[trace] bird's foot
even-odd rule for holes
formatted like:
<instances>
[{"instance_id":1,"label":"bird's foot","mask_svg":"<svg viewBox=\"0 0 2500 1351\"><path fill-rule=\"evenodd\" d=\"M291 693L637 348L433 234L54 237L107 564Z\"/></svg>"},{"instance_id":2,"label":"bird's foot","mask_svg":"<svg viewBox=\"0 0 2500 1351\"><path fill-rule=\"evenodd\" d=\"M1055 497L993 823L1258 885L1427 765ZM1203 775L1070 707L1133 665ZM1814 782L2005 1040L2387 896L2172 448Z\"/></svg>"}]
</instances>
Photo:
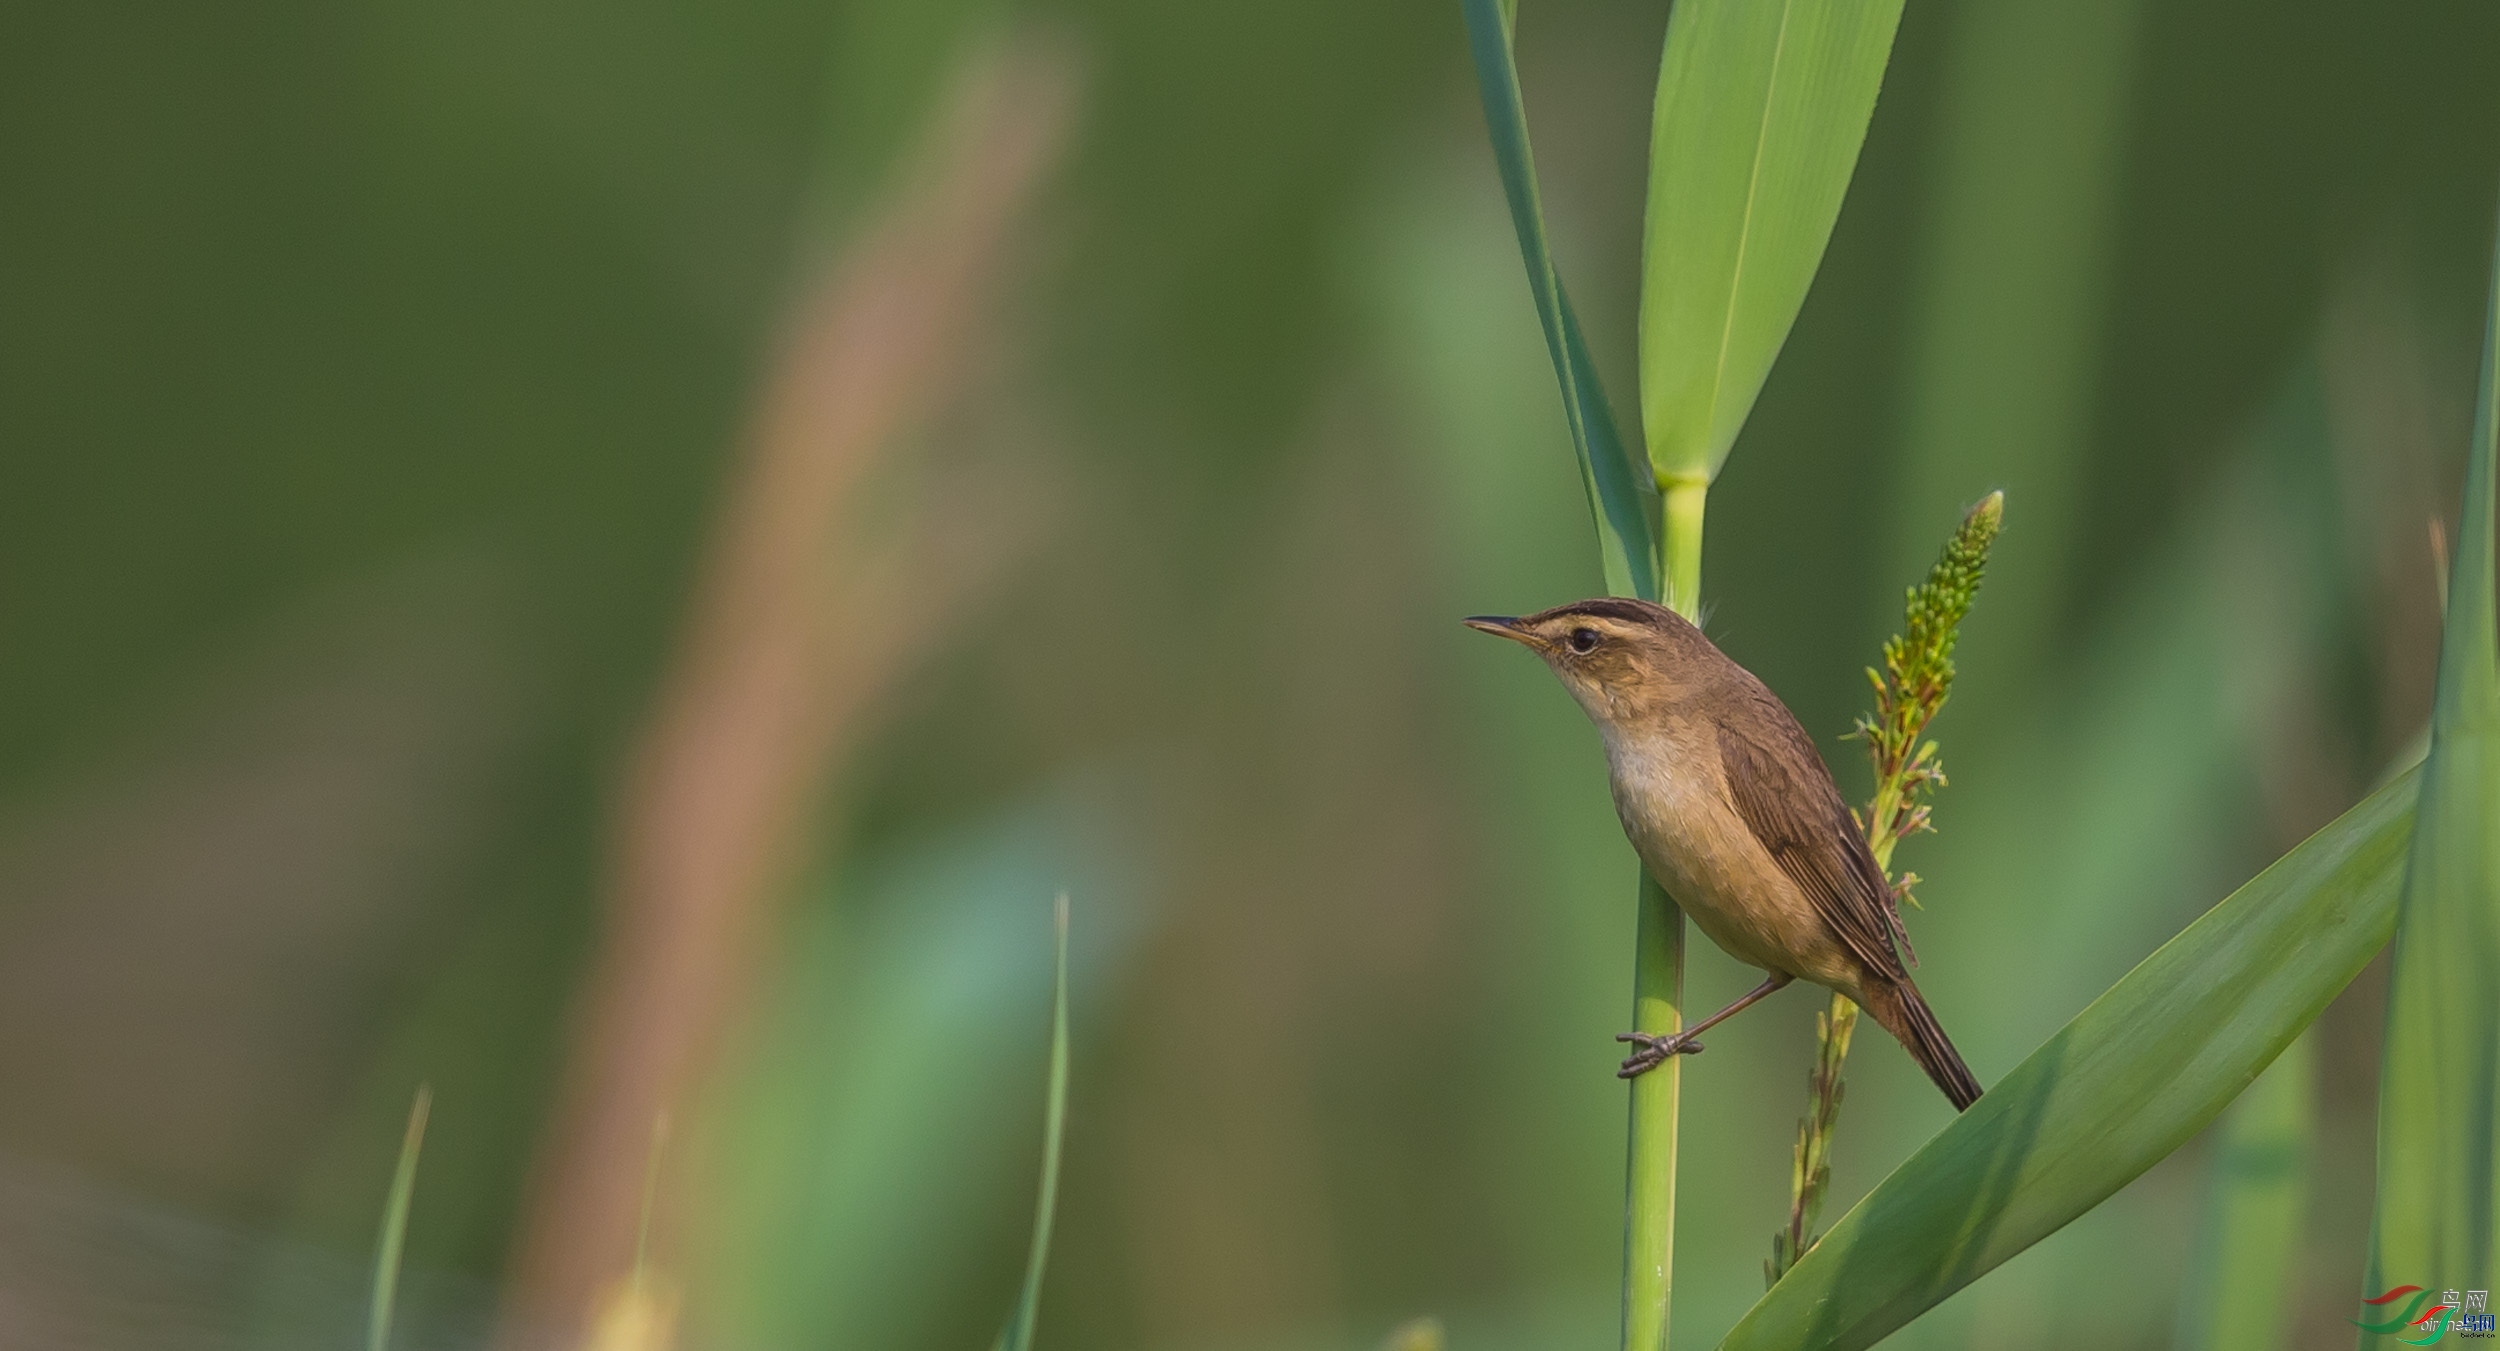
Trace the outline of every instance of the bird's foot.
<instances>
[{"instance_id":1,"label":"bird's foot","mask_svg":"<svg viewBox=\"0 0 2500 1351\"><path fill-rule=\"evenodd\" d=\"M1635 1033L1617 1034L1616 1041L1634 1044L1639 1048L1623 1062L1618 1072L1618 1078L1631 1079L1658 1066L1674 1055L1699 1053L1705 1049L1702 1043L1691 1039L1692 1033L1662 1034Z\"/></svg>"}]
</instances>

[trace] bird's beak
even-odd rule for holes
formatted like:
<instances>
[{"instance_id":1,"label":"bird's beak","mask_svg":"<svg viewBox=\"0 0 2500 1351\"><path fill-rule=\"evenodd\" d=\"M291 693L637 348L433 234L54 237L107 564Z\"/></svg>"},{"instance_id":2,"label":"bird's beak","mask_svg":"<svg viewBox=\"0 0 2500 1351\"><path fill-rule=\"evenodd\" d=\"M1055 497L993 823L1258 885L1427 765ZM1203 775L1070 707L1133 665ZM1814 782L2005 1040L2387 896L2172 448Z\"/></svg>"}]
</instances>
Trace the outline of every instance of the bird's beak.
<instances>
[{"instance_id":1,"label":"bird's beak","mask_svg":"<svg viewBox=\"0 0 2500 1351\"><path fill-rule=\"evenodd\" d=\"M1533 634L1520 627L1517 617L1499 616L1473 616L1462 620L1467 626L1482 632L1509 639L1534 647L1537 641Z\"/></svg>"}]
</instances>

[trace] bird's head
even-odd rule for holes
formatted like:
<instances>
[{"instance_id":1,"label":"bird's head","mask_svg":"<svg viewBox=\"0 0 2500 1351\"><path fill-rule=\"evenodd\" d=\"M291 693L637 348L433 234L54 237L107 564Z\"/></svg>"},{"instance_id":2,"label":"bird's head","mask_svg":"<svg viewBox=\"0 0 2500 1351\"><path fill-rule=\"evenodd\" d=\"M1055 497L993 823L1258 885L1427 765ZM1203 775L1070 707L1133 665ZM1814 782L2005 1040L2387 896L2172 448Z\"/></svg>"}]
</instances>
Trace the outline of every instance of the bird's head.
<instances>
[{"instance_id":1,"label":"bird's head","mask_svg":"<svg viewBox=\"0 0 2500 1351\"><path fill-rule=\"evenodd\" d=\"M1560 606L1523 617L1475 616L1463 621L1471 628L1521 643L1539 655L1601 727L1619 726L1678 700L1708 675L1710 659L1718 654L1694 626L1673 611L1650 602L1625 598L1600 598Z\"/></svg>"}]
</instances>

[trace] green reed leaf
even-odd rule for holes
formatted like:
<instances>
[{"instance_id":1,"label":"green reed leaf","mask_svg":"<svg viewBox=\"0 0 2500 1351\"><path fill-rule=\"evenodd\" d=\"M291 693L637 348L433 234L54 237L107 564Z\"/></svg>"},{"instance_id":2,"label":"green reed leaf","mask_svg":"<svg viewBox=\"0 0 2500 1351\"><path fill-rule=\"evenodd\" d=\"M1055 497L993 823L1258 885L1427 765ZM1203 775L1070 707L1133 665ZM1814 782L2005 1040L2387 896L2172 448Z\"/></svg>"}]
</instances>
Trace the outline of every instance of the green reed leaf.
<instances>
[{"instance_id":1,"label":"green reed leaf","mask_svg":"<svg viewBox=\"0 0 2500 1351\"><path fill-rule=\"evenodd\" d=\"M1641 410L1653 469L1659 483L1710 482L1723 464L1802 305L1834 227L1868 127L1901 13L1902 0L1679 0L1670 13L1652 126L1640 323Z\"/></svg>"},{"instance_id":2,"label":"green reed leaf","mask_svg":"<svg viewBox=\"0 0 2500 1351\"><path fill-rule=\"evenodd\" d=\"M2105 1199L2189 1139L2243 1091L2386 942L2393 927L2419 772L2408 771L2284 856L2139 964L1875 1188L1748 1312L1722 1343L1723 1351L1816 1351L1867 1347ZM2040 953L2009 953L2006 960L2040 960Z\"/></svg>"},{"instance_id":3,"label":"green reed leaf","mask_svg":"<svg viewBox=\"0 0 2500 1351\"><path fill-rule=\"evenodd\" d=\"M1548 245L1517 71L1513 38L1514 5L1498 0L1462 0L1489 131L1534 298L1562 394L1566 417L1597 530L1606 585L1612 594L1660 598L1656 545L1658 504L1655 492L1627 455Z\"/></svg>"},{"instance_id":4,"label":"green reed leaf","mask_svg":"<svg viewBox=\"0 0 2500 1351\"><path fill-rule=\"evenodd\" d=\"M2460 527L2454 554L2421 802L2393 949L2380 1098L2376 1211L2366 1299L2403 1283L2438 1291L2466 1284L2486 1289L2500 1269L2500 1043L2492 1033L2500 1024L2500 648L2495 648L2494 577L2495 442L2500 433L2500 259L2496 257ZM2363 1346L2397 1344L2398 1333L2365 1331Z\"/></svg>"}]
</instances>

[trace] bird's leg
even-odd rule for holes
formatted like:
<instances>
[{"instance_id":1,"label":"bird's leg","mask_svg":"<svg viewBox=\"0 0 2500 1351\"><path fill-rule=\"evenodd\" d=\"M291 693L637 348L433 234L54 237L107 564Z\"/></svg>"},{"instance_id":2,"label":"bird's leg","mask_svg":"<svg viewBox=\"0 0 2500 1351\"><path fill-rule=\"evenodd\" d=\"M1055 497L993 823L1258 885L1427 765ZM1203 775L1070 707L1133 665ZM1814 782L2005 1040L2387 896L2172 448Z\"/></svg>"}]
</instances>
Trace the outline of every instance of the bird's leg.
<instances>
[{"instance_id":1,"label":"bird's leg","mask_svg":"<svg viewBox=\"0 0 2500 1351\"><path fill-rule=\"evenodd\" d=\"M1700 1034L1783 987L1794 978L1788 974L1774 971L1759 985L1727 1006L1685 1030L1672 1034L1625 1033L1615 1037L1618 1042L1634 1043L1639 1047L1620 1067L1617 1077L1629 1079L1654 1068L1672 1055L1698 1053L1705 1048L1695 1039Z\"/></svg>"}]
</instances>

